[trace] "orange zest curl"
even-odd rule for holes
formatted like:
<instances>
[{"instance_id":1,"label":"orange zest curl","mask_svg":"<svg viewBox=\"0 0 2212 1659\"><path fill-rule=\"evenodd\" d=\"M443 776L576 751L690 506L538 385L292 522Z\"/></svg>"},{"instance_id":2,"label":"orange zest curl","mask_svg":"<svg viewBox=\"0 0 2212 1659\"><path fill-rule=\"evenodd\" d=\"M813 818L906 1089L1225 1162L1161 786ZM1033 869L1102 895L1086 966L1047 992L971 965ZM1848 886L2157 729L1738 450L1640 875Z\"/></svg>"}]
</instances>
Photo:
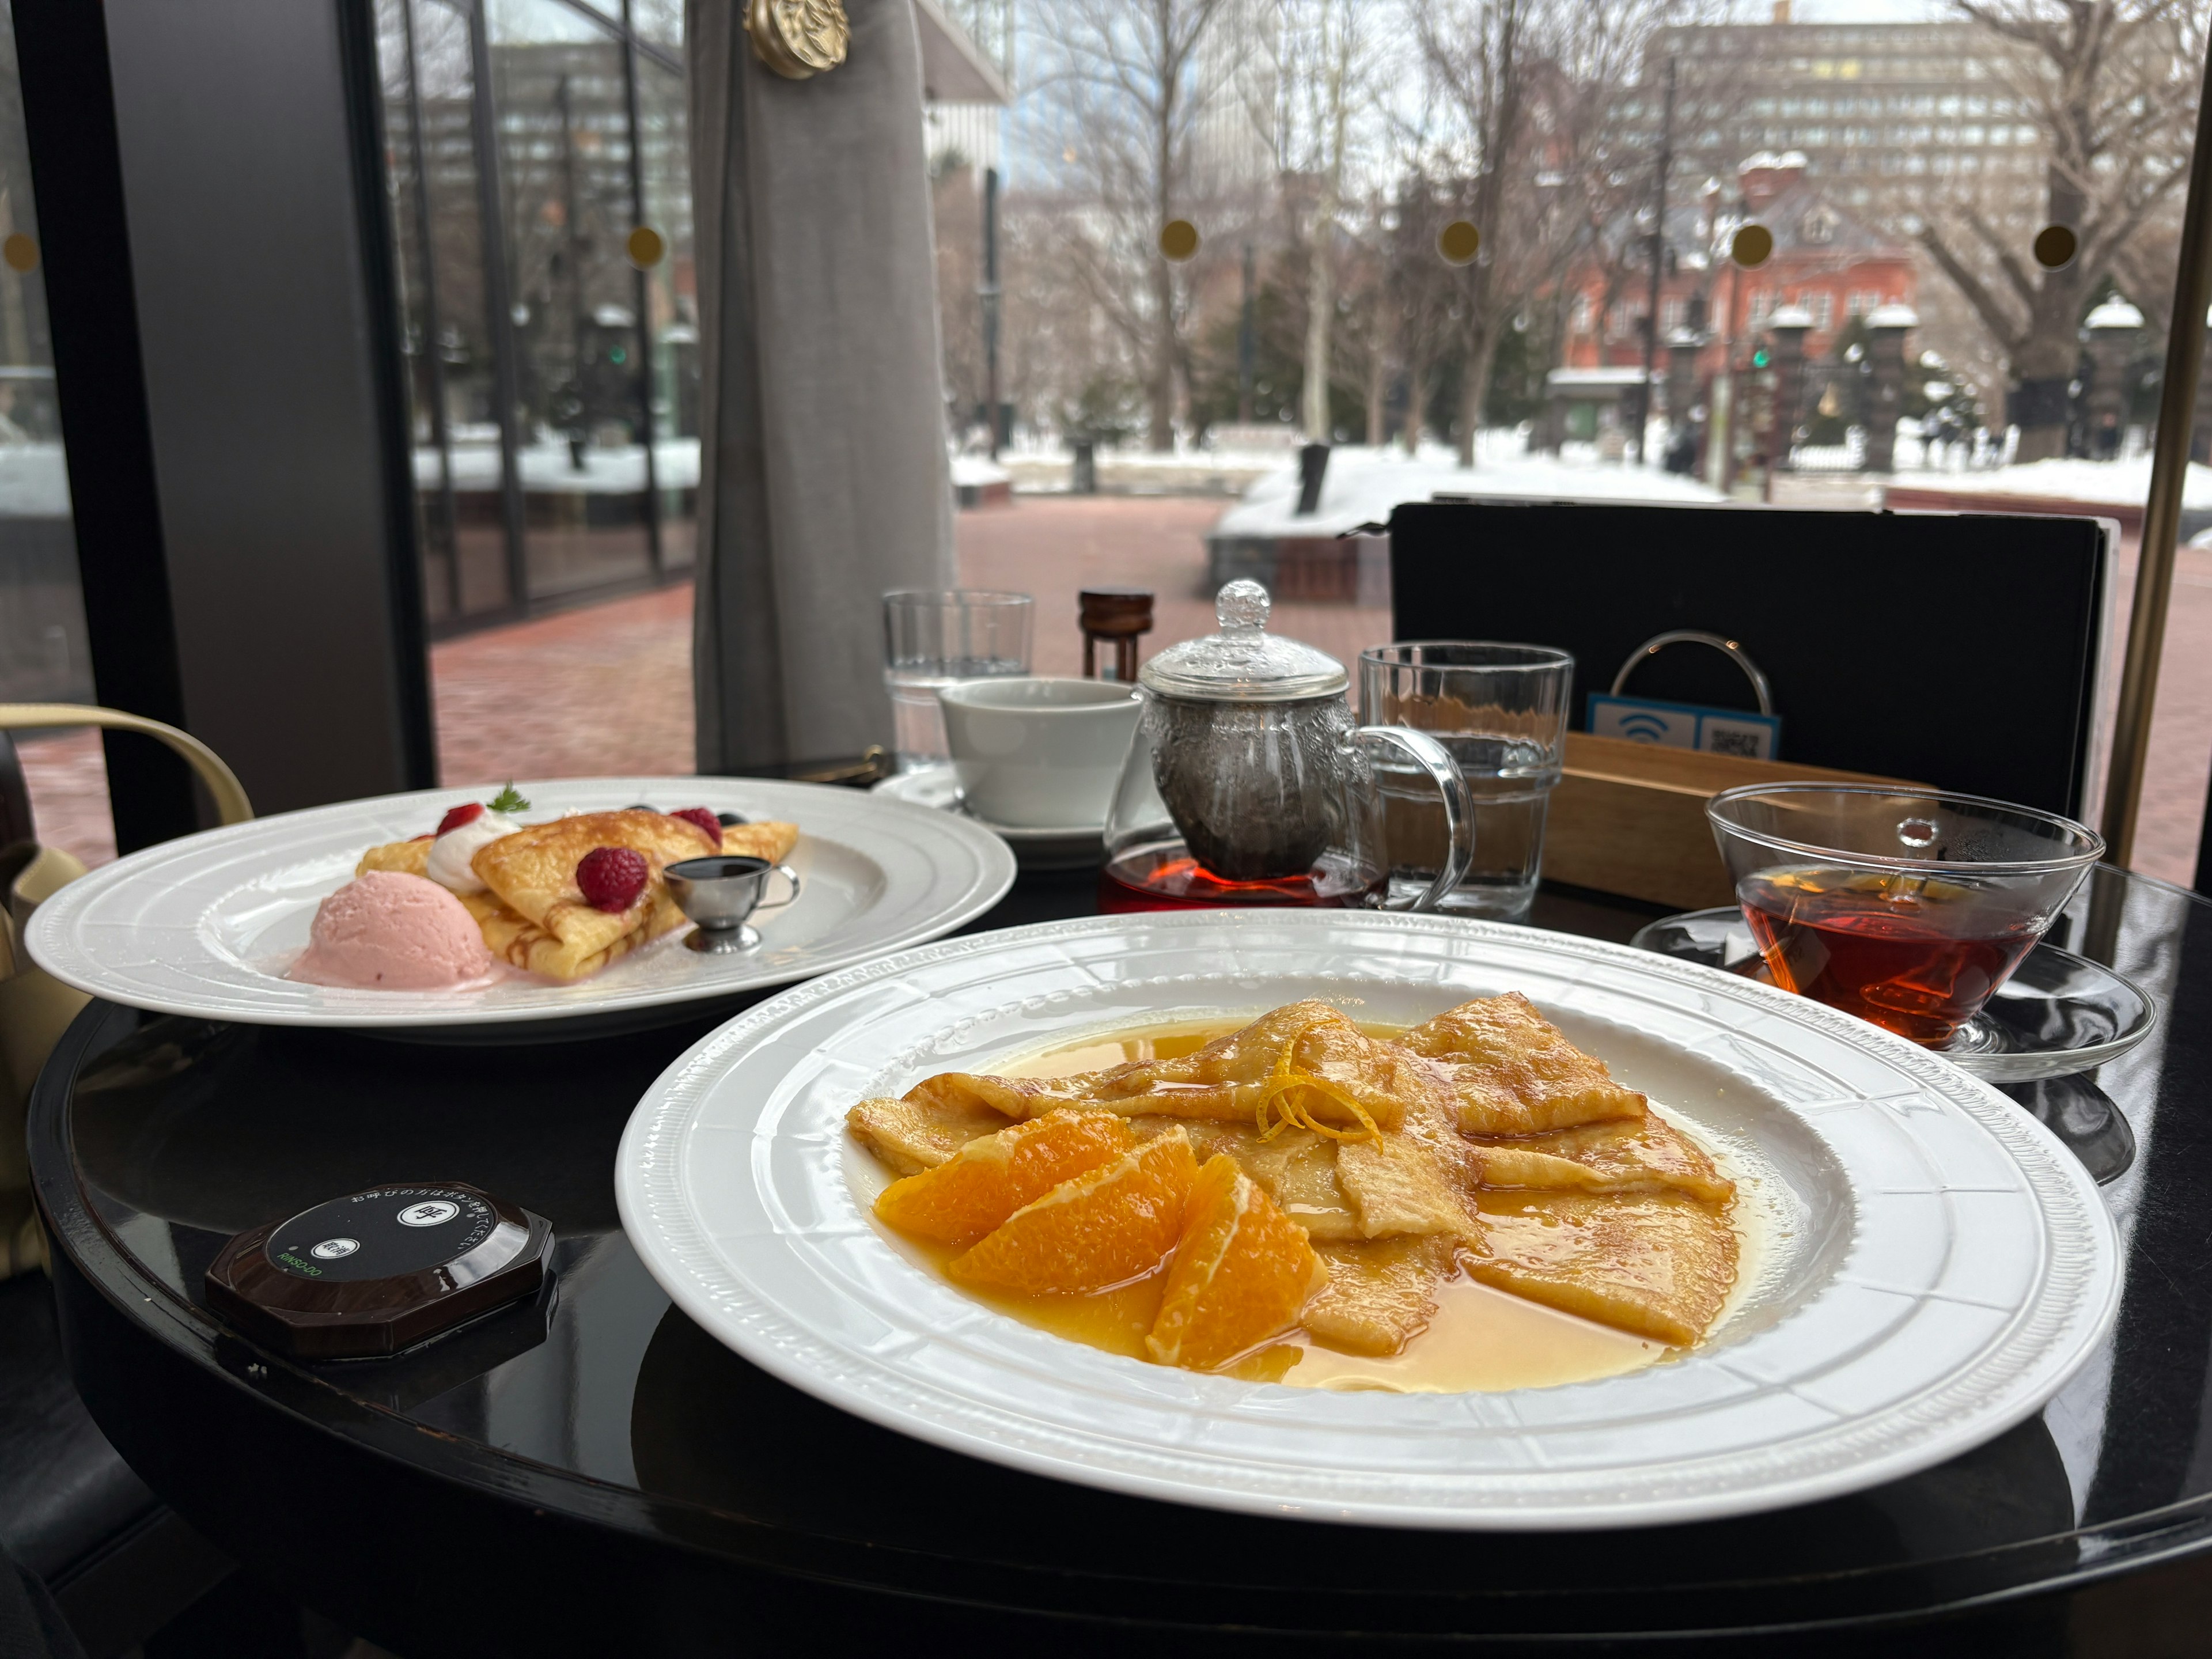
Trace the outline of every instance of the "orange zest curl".
<instances>
[{"instance_id":1,"label":"orange zest curl","mask_svg":"<svg viewBox=\"0 0 2212 1659\"><path fill-rule=\"evenodd\" d=\"M1341 1143L1379 1139L1381 1132L1369 1111L1346 1089L1321 1078L1292 1068L1296 1049L1314 1028L1310 1026L1295 1034L1285 1045L1273 1075L1263 1086L1255 1108L1255 1124L1263 1141L1271 1141L1286 1127L1305 1127L1322 1136ZM1359 1121L1359 1130L1340 1129L1316 1119L1310 1107L1301 1104L1295 1095L1301 1087L1313 1090L1346 1108Z\"/></svg>"}]
</instances>

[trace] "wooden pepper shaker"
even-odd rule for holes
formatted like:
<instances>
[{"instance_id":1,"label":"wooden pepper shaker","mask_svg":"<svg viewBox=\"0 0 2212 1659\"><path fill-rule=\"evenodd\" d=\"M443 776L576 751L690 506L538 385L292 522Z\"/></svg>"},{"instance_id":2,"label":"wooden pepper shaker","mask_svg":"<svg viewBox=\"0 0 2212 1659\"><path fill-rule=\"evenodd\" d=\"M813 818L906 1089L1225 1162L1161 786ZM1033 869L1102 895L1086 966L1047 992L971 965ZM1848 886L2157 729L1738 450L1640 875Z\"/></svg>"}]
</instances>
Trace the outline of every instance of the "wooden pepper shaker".
<instances>
[{"instance_id":1,"label":"wooden pepper shaker","mask_svg":"<svg viewBox=\"0 0 2212 1659\"><path fill-rule=\"evenodd\" d=\"M1154 592L1133 587L1103 586L1081 589L1079 596L1081 626L1084 636L1083 672L1085 678L1101 678L1097 664L1097 648L1100 641L1111 641L1115 654L1111 679L1125 684L1135 681L1138 665L1137 640L1153 628Z\"/></svg>"}]
</instances>

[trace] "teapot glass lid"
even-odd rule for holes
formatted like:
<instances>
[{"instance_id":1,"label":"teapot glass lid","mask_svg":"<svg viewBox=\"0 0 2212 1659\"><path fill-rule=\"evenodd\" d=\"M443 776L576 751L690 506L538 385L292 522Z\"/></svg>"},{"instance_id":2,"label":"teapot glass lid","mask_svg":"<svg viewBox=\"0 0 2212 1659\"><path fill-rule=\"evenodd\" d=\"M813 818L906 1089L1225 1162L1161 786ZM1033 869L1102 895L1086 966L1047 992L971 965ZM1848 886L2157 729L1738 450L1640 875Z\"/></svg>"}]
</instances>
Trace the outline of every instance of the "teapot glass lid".
<instances>
[{"instance_id":1,"label":"teapot glass lid","mask_svg":"<svg viewBox=\"0 0 2212 1659\"><path fill-rule=\"evenodd\" d=\"M1139 672L1140 683L1160 695L1194 700L1235 702L1274 702L1341 695L1348 686L1348 676L1342 663L1312 646L1265 631L1272 600L1265 587L1256 581L1238 579L1224 585L1216 599L1218 632L1171 646L1147 661Z\"/></svg>"}]
</instances>

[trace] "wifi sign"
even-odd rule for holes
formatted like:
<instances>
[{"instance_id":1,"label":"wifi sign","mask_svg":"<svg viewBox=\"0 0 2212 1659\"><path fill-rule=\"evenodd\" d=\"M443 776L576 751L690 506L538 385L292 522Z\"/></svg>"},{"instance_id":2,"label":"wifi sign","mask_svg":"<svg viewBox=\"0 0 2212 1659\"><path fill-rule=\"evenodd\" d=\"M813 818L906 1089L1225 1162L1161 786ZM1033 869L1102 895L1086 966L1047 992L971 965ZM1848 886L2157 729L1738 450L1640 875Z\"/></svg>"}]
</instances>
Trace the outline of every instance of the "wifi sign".
<instances>
[{"instance_id":1,"label":"wifi sign","mask_svg":"<svg viewBox=\"0 0 2212 1659\"><path fill-rule=\"evenodd\" d=\"M1594 735L1625 738L1639 743L1683 749L1694 748L1698 723L1697 711L1684 707L1659 704L1643 700L1599 696L1591 697L1587 726Z\"/></svg>"},{"instance_id":2,"label":"wifi sign","mask_svg":"<svg viewBox=\"0 0 2212 1659\"><path fill-rule=\"evenodd\" d=\"M1665 747L1702 750L1771 760L1778 756L1780 721L1778 717L1742 711L1704 708L1698 706L1593 693L1586 702L1586 728L1592 734Z\"/></svg>"}]
</instances>

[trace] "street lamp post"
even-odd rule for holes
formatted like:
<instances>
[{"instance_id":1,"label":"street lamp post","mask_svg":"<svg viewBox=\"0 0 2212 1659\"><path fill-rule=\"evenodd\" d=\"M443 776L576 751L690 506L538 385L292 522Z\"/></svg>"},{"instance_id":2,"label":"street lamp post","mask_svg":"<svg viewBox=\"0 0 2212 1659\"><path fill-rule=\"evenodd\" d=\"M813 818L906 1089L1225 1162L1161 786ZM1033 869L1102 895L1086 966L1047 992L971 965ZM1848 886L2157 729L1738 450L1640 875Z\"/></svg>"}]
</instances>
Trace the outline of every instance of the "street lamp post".
<instances>
[{"instance_id":1,"label":"street lamp post","mask_svg":"<svg viewBox=\"0 0 2212 1659\"><path fill-rule=\"evenodd\" d=\"M2085 400L2085 442L2091 459L2117 459L2126 423L2128 398L2127 370L2135 356L2143 327L2142 313L2116 294L2093 309L2084 321L2085 341L2092 368Z\"/></svg>"},{"instance_id":2,"label":"street lamp post","mask_svg":"<svg viewBox=\"0 0 2212 1659\"><path fill-rule=\"evenodd\" d=\"M1919 325L1916 313L1900 303L1880 306L1867 316L1868 352L1872 385L1864 461L1865 470L1883 474L1893 471L1895 435L1901 407L1905 368L1904 341L1907 331Z\"/></svg>"},{"instance_id":3,"label":"street lamp post","mask_svg":"<svg viewBox=\"0 0 2212 1659\"><path fill-rule=\"evenodd\" d=\"M994 461L1000 456L1001 440L1000 372L1000 288L999 267L998 204L1000 175L995 167L985 171L982 209L983 281L979 286L984 354L986 417L988 428L988 453Z\"/></svg>"},{"instance_id":4,"label":"street lamp post","mask_svg":"<svg viewBox=\"0 0 2212 1659\"><path fill-rule=\"evenodd\" d=\"M1691 410L1695 399L1697 359L1705 343L1705 337L1692 328L1685 327L1673 331L1668 337L1668 368L1664 384L1669 436L1666 459L1671 464L1673 452L1691 423Z\"/></svg>"},{"instance_id":5,"label":"street lamp post","mask_svg":"<svg viewBox=\"0 0 2212 1659\"><path fill-rule=\"evenodd\" d=\"M1810 313L1801 306L1790 305L1776 309L1767 319L1767 329L1774 341L1773 363L1775 378L1768 463L1769 475L1790 470L1790 459L1802 410L1804 386L1804 350L1806 338L1814 324Z\"/></svg>"}]
</instances>

